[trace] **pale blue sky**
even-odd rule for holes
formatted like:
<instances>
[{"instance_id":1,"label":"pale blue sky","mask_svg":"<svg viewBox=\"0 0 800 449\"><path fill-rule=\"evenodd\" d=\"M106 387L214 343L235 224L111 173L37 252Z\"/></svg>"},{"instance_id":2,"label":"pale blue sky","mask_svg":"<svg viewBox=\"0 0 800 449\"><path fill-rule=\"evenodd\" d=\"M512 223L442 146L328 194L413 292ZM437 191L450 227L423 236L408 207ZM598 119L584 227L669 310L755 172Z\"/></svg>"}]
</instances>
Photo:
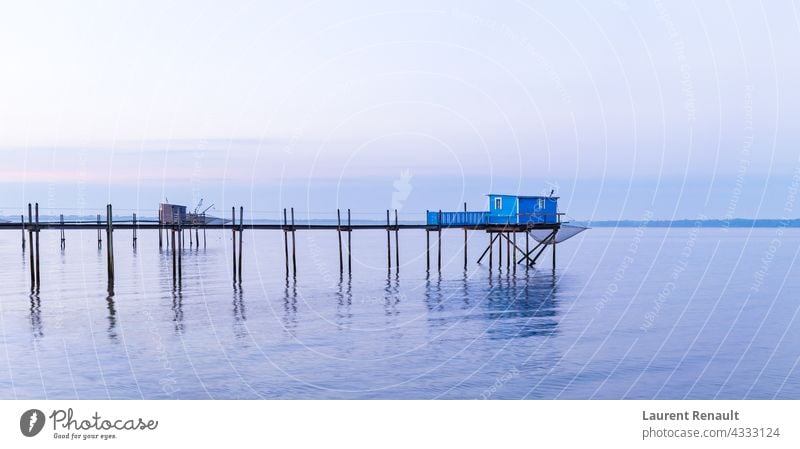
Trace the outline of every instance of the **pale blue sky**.
<instances>
[{"instance_id":1,"label":"pale blue sky","mask_svg":"<svg viewBox=\"0 0 800 449\"><path fill-rule=\"evenodd\" d=\"M465 200L479 210L488 191L538 193L557 187L564 211L580 219L639 218L651 210L657 218L708 216L781 217L792 190L792 177L800 166L797 123L800 116L799 5L786 2L463 2L457 1L341 2L5 2L0 8L0 129L0 213L10 213L30 200L58 210L97 210L110 200L120 209L151 211L162 197L189 204L204 196L222 209L235 204L266 213L287 205L321 212L345 206L371 213L399 205L410 218L421 210L454 207Z\"/></svg>"}]
</instances>

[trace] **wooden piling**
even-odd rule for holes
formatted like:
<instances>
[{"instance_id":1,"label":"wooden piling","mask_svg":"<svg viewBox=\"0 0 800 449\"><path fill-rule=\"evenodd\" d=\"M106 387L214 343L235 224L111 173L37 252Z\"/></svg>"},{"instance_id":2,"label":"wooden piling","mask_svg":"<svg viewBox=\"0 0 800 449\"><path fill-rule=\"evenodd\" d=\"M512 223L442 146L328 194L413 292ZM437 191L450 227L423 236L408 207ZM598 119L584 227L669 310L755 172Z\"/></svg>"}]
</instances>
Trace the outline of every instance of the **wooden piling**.
<instances>
[{"instance_id":1,"label":"wooden piling","mask_svg":"<svg viewBox=\"0 0 800 449\"><path fill-rule=\"evenodd\" d=\"M35 271L35 267L33 235L33 218L32 207L31 203L28 203L28 210L29 220L28 233L30 253L29 255L30 263L31 287L32 291L36 286Z\"/></svg>"},{"instance_id":2,"label":"wooden piling","mask_svg":"<svg viewBox=\"0 0 800 449\"><path fill-rule=\"evenodd\" d=\"M390 234L391 236L390 229L390 224L389 211L387 208L386 213L386 223L387 245L387 264L389 271L391 268L391 249Z\"/></svg>"},{"instance_id":3,"label":"wooden piling","mask_svg":"<svg viewBox=\"0 0 800 449\"><path fill-rule=\"evenodd\" d=\"M238 281L241 285L242 279L242 267L243 233L243 206L240 206L239 225L239 251L238 258L239 256L238 263Z\"/></svg>"},{"instance_id":4,"label":"wooden piling","mask_svg":"<svg viewBox=\"0 0 800 449\"><path fill-rule=\"evenodd\" d=\"M36 261L35 266L36 289L40 288L40 255L39 234L40 230L39 215L39 207L38 203L35 203L35 257Z\"/></svg>"},{"instance_id":5,"label":"wooden piling","mask_svg":"<svg viewBox=\"0 0 800 449\"><path fill-rule=\"evenodd\" d=\"M352 275L351 260L351 234L352 230L351 225L351 212L348 207L347 216L348 238L348 273Z\"/></svg>"},{"instance_id":6,"label":"wooden piling","mask_svg":"<svg viewBox=\"0 0 800 449\"><path fill-rule=\"evenodd\" d=\"M344 273L343 272L343 259L342 246L341 223L341 216L340 209L337 209L337 226L338 242L339 258L340 274Z\"/></svg>"},{"instance_id":7,"label":"wooden piling","mask_svg":"<svg viewBox=\"0 0 800 449\"><path fill-rule=\"evenodd\" d=\"M160 215L159 213L158 230L159 245L159 249L160 251L163 247L163 236L162 238L163 230L163 226Z\"/></svg>"},{"instance_id":8,"label":"wooden piling","mask_svg":"<svg viewBox=\"0 0 800 449\"><path fill-rule=\"evenodd\" d=\"M517 233L515 230L513 233L513 245L514 249L513 254L513 273L516 274L517 258L517 247L516 243Z\"/></svg>"},{"instance_id":9,"label":"wooden piling","mask_svg":"<svg viewBox=\"0 0 800 449\"><path fill-rule=\"evenodd\" d=\"M552 242L552 267L553 273L555 273L556 267L556 236L554 235Z\"/></svg>"},{"instance_id":10,"label":"wooden piling","mask_svg":"<svg viewBox=\"0 0 800 449\"><path fill-rule=\"evenodd\" d=\"M293 276L296 276L296 246L295 225L295 221L294 210L292 206L291 211L291 222L292 244L292 270Z\"/></svg>"},{"instance_id":11,"label":"wooden piling","mask_svg":"<svg viewBox=\"0 0 800 449\"><path fill-rule=\"evenodd\" d=\"M530 252L529 249L529 233L526 229L525 236L525 241L526 239L525 245L525 258L527 259ZM526 262L526 272L530 267L529 263Z\"/></svg>"},{"instance_id":12,"label":"wooden piling","mask_svg":"<svg viewBox=\"0 0 800 449\"><path fill-rule=\"evenodd\" d=\"M429 210L426 210L426 230L425 228L426 236L426 272L430 272L430 232L428 228L427 227L427 223L429 212Z\"/></svg>"},{"instance_id":13,"label":"wooden piling","mask_svg":"<svg viewBox=\"0 0 800 449\"><path fill-rule=\"evenodd\" d=\"M21 215L21 221L22 241L22 250L24 251L26 246L26 242L25 229L24 215Z\"/></svg>"},{"instance_id":14,"label":"wooden piling","mask_svg":"<svg viewBox=\"0 0 800 449\"><path fill-rule=\"evenodd\" d=\"M464 232L464 244L463 248L464 252L464 270L467 270L468 264L468 252L467 248L468 238L468 232L466 227L465 225ZM466 220L467 205L466 201L465 203L464 201L464 206L465 218Z\"/></svg>"},{"instance_id":15,"label":"wooden piling","mask_svg":"<svg viewBox=\"0 0 800 449\"><path fill-rule=\"evenodd\" d=\"M537 247L541 246L538 252L531 261L529 264L534 265L538 259L543 253L550 242L554 240L555 234L555 230L549 234ZM535 247L533 251L537 250Z\"/></svg>"},{"instance_id":16,"label":"wooden piling","mask_svg":"<svg viewBox=\"0 0 800 449\"><path fill-rule=\"evenodd\" d=\"M133 248L136 248L137 244L137 238L138 240L137 233L137 214L133 212L132 225L133 223L132 236L132 242Z\"/></svg>"},{"instance_id":17,"label":"wooden piling","mask_svg":"<svg viewBox=\"0 0 800 449\"><path fill-rule=\"evenodd\" d=\"M97 232L98 244L98 248L99 250L102 246L101 227L101 215L97 213Z\"/></svg>"},{"instance_id":18,"label":"wooden piling","mask_svg":"<svg viewBox=\"0 0 800 449\"><path fill-rule=\"evenodd\" d=\"M503 255L503 241L502 239L503 233L501 230L498 234L498 269L502 269Z\"/></svg>"},{"instance_id":19,"label":"wooden piling","mask_svg":"<svg viewBox=\"0 0 800 449\"><path fill-rule=\"evenodd\" d=\"M511 252L511 240L509 236L510 232L506 232L506 237L505 235L506 241L506 250L507 248L506 257L506 268L510 268Z\"/></svg>"},{"instance_id":20,"label":"wooden piling","mask_svg":"<svg viewBox=\"0 0 800 449\"><path fill-rule=\"evenodd\" d=\"M487 247L478 259L476 263L480 263L486 255L488 252L490 255L490 267L491 265L491 251L493 246L494 240L498 237L495 235L493 235L493 233L489 231L488 233L489 237L489 244Z\"/></svg>"},{"instance_id":21,"label":"wooden piling","mask_svg":"<svg viewBox=\"0 0 800 449\"><path fill-rule=\"evenodd\" d=\"M177 264L178 280L178 284L182 286L182 256L184 243L184 239L182 223L181 219L179 214L177 223L178 233L178 237L177 248L178 246L177 255Z\"/></svg>"},{"instance_id":22,"label":"wooden piling","mask_svg":"<svg viewBox=\"0 0 800 449\"><path fill-rule=\"evenodd\" d=\"M441 238L442 232L442 212L440 209L438 212L438 249L438 271L441 272L442 258L442 250L441 252L442 244Z\"/></svg>"},{"instance_id":23,"label":"wooden piling","mask_svg":"<svg viewBox=\"0 0 800 449\"><path fill-rule=\"evenodd\" d=\"M64 222L64 218L63 214L60 214L60 245L62 250L65 249L65 231L64 227L65 223Z\"/></svg>"},{"instance_id":24,"label":"wooden piling","mask_svg":"<svg viewBox=\"0 0 800 449\"><path fill-rule=\"evenodd\" d=\"M175 234L176 232L174 224L171 223L170 227L171 229L171 243L172 263L173 287L177 286L177 266L176 257L177 257L176 253ZM169 233L166 234L169 235Z\"/></svg>"},{"instance_id":25,"label":"wooden piling","mask_svg":"<svg viewBox=\"0 0 800 449\"><path fill-rule=\"evenodd\" d=\"M113 245L113 212L112 205L108 203L106 213L107 211L107 222L106 226L107 238L107 263L108 279L109 283L113 283L115 277L114 268Z\"/></svg>"},{"instance_id":26,"label":"wooden piling","mask_svg":"<svg viewBox=\"0 0 800 449\"><path fill-rule=\"evenodd\" d=\"M237 277L237 272L236 241L236 218L235 207L232 206L232 222L231 226L232 232L232 279L235 284Z\"/></svg>"},{"instance_id":27,"label":"wooden piling","mask_svg":"<svg viewBox=\"0 0 800 449\"><path fill-rule=\"evenodd\" d=\"M289 267L288 244L288 236L287 231L288 233L287 222L287 210L285 207L283 210L283 228L284 236L285 258L285 266L286 276L288 279L289 273Z\"/></svg>"},{"instance_id":28,"label":"wooden piling","mask_svg":"<svg viewBox=\"0 0 800 449\"><path fill-rule=\"evenodd\" d=\"M203 244L204 250L206 247L206 229L207 225L206 216L205 212L203 212L202 216L203 223L202 221L203 229Z\"/></svg>"},{"instance_id":29,"label":"wooden piling","mask_svg":"<svg viewBox=\"0 0 800 449\"><path fill-rule=\"evenodd\" d=\"M489 268L491 271L492 267L493 259L493 255L494 237L492 236L492 232L489 232L489 241L490 239L489 246Z\"/></svg>"},{"instance_id":30,"label":"wooden piling","mask_svg":"<svg viewBox=\"0 0 800 449\"><path fill-rule=\"evenodd\" d=\"M396 272L399 273L399 264L400 266L399 257L399 232L398 213L397 209L394 210L395 226L395 260Z\"/></svg>"}]
</instances>

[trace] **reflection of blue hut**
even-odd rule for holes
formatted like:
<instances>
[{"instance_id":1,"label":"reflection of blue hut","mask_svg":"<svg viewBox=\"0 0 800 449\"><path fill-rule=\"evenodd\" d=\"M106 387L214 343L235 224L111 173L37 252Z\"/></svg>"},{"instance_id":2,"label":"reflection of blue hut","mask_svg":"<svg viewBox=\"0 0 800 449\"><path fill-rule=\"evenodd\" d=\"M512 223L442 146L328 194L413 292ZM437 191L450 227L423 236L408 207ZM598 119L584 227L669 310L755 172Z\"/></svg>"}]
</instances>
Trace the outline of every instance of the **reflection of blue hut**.
<instances>
[{"instance_id":1,"label":"reflection of blue hut","mask_svg":"<svg viewBox=\"0 0 800 449\"><path fill-rule=\"evenodd\" d=\"M560 223L560 215L557 208L558 197L489 194L489 212L481 212L468 211L460 212L435 212L429 211L427 215L427 224L439 226L519 225L554 225Z\"/></svg>"}]
</instances>

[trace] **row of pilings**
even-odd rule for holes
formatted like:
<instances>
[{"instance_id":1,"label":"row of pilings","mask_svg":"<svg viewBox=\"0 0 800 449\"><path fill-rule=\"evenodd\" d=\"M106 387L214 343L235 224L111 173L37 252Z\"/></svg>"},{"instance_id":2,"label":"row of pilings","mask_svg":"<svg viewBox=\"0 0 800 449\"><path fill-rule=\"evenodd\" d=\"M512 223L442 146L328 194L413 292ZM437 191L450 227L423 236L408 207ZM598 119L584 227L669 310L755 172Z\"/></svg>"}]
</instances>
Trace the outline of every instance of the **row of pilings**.
<instances>
[{"instance_id":1,"label":"row of pilings","mask_svg":"<svg viewBox=\"0 0 800 449\"><path fill-rule=\"evenodd\" d=\"M437 271L442 271L442 210L438 211L439 220L437 225L400 225L397 210L386 210L386 220L384 225L352 225L351 210L347 209L344 219L341 209L337 209L335 229L337 233L339 270L340 274L352 274L352 230L357 229L384 229L386 233L386 258L388 270L399 273L400 266L399 241L400 229L424 229L426 233L426 273L431 271L431 250L430 233L437 232ZM467 247L469 230L486 230L490 241L476 263L480 263L487 255L489 269L503 267L505 245L505 267L516 274L517 266L524 263L526 269L533 267L548 246L552 247L553 269L555 269L557 226L553 227L551 233L531 249L528 228L495 226L488 228L464 226L463 257L464 269L468 269L468 256ZM182 281L182 261L186 230L189 236L189 247L200 246L200 228L202 227L202 246L206 248L206 218L204 213L198 222L182 223L180 216L168 223L159 220L157 224L159 249L169 248L171 254L173 286L178 287ZM39 223L39 204L29 204L27 224L24 216L20 216L22 233L22 249L26 249L26 231L29 250L31 286L32 290L38 290L41 284L40 270L39 233L42 228L58 225L60 229L60 245L62 250L66 249L65 224L63 213L59 217L59 222ZM333 225L296 225L294 208L283 208L283 220L281 225L260 225L252 223L247 226L253 229L278 229L283 231L285 273L287 278L297 276L296 233L297 229L332 229ZM231 207L230 229L232 233L232 277L234 284L242 284L243 251L244 208L239 206L238 221L236 207ZM97 239L98 249L102 249L102 230L105 229L106 239L107 274L110 287L115 281L114 246L114 225L112 204L107 204L104 224L99 213L96 218ZM132 226L123 225L132 230L132 243L135 251L137 246L140 223L135 212L132 217ZM517 244L517 235L521 231L525 237L524 249ZM151 229L155 228L155 221L144 226ZM229 226L222 225L223 230ZM464 211L468 208L465 202Z\"/></svg>"}]
</instances>

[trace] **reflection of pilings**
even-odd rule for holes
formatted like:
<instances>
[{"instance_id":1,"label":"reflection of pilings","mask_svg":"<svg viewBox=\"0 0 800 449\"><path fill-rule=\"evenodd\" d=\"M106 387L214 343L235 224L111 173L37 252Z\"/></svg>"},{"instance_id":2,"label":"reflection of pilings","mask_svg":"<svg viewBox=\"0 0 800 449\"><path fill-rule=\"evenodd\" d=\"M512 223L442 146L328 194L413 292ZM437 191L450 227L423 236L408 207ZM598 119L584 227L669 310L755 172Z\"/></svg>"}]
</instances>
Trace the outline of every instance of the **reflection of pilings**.
<instances>
[{"instance_id":1,"label":"reflection of pilings","mask_svg":"<svg viewBox=\"0 0 800 449\"><path fill-rule=\"evenodd\" d=\"M107 299L107 306L109 314L108 317L108 328L107 332L109 337L112 341L117 339L117 335L115 330L116 326L116 312L114 300L114 294L113 287L109 287L109 294L106 299Z\"/></svg>"},{"instance_id":2,"label":"reflection of pilings","mask_svg":"<svg viewBox=\"0 0 800 449\"><path fill-rule=\"evenodd\" d=\"M172 291L172 304L174 328L176 333L182 333L184 330L183 318L182 299L182 291L179 289Z\"/></svg>"},{"instance_id":3,"label":"reflection of pilings","mask_svg":"<svg viewBox=\"0 0 800 449\"><path fill-rule=\"evenodd\" d=\"M30 296L30 318L33 337L36 339L37 338L43 337L43 330L41 315L41 302L39 296L38 291L33 291Z\"/></svg>"},{"instance_id":4,"label":"reflection of pilings","mask_svg":"<svg viewBox=\"0 0 800 449\"><path fill-rule=\"evenodd\" d=\"M246 312L245 305L243 299L243 291L240 286L234 289L233 308L234 320L238 322L241 321L246 321Z\"/></svg>"}]
</instances>

